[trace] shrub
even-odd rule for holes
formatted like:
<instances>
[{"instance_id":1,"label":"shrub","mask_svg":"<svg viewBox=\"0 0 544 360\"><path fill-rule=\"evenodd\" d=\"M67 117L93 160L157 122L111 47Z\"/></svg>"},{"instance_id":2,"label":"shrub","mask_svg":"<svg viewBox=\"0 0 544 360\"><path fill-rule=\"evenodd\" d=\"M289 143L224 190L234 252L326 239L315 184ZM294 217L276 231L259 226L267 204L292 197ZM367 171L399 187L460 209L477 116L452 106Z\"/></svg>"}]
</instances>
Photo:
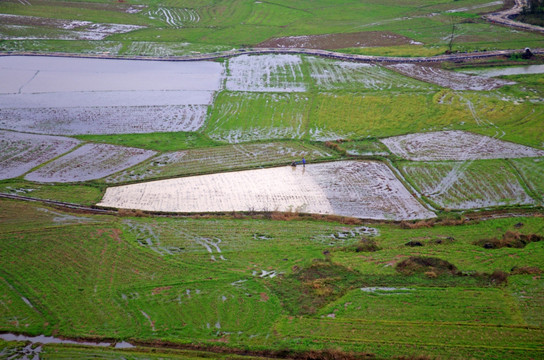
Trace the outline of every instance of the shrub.
<instances>
[{"instance_id":1,"label":"shrub","mask_svg":"<svg viewBox=\"0 0 544 360\"><path fill-rule=\"evenodd\" d=\"M531 275L537 275L542 274L543 271L540 268L536 267L526 266L518 267L516 266L511 269L511 275L522 275L526 274Z\"/></svg>"},{"instance_id":2,"label":"shrub","mask_svg":"<svg viewBox=\"0 0 544 360\"><path fill-rule=\"evenodd\" d=\"M498 285L502 284L506 284L507 282L508 277L508 273L505 272L501 270L496 270L491 274L489 276L491 283Z\"/></svg>"},{"instance_id":3,"label":"shrub","mask_svg":"<svg viewBox=\"0 0 544 360\"><path fill-rule=\"evenodd\" d=\"M362 237L360 241L356 244L355 248L355 252L373 252L377 251L381 249L377 244L375 240L366 238L367 237Z\"/></svg>"},{"instance_id":4,"label":"shrub","mask_svg":"<svg viewBox=\"0 0 544 360\"><path fill-rule=\"evenodd\" d=\"M487 249L496 249L505 247L514 248L524 248L528 243L541 241L543 238L542 236L535 234L530 234L526 235L515 231L507 231L501 239L496 238L488 239L482 239L474 242L473 244L481 246Z\"/></svg>"},{"instance_id":5,"label":"shrub","mask_svg":"<svg viewBox=\"0 0 544 360\"><path fill-rule=\"evenodd\" d=\"M427 257L413 256L400 262L396 266L396 270L405 275L410 275L418 273L423 273L432 272L436 275L445 274L458 275L459 272L456 266L448 262L448 261L437 258L431 257Z\"/></svg>"}]
</instances>

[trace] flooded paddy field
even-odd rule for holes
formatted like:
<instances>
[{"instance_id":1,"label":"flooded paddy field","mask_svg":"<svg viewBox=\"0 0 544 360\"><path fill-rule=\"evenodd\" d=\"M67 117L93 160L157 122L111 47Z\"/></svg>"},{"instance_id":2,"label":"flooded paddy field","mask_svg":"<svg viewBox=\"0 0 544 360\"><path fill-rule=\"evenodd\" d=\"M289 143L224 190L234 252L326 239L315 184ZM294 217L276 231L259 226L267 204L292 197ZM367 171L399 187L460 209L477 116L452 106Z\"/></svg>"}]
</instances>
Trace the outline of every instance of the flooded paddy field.
<instances>
[{"instance_id":1,"label":"flooded paddy field","mask_svg":"<svg viewBox=\"0 0 544 360\"><path fill-rule=\"evenodd\" d=\"M376 162L362 162L345 161L339 162L292 167L288 166L277 168L198 176L108 188L99 206L169 212L219 212L242 211L276 211L326 214L365 218L399 220L427 218L434 217L434 213L426 209L409 193L385 164Z\"/></svg>"},{"instance_id":2,"label":"flooded paddy field","mask_svg":"<svg viewBox=\"0 0 544 360\"><path fill-rule=\"evenodd\" d=\"M213 98L213 93L220 88L224 69L221 64L208 62L186 63L42 57L0 57L0 76L5 80L0 87L0 127L12 130L64 135L89 134L132 133L168 131L195 131L203 125L207 109Z\"/></svg>"},{"instance_id":3,"label":"flooded paddy field","mask_svg":"<svg viewBox=\"0 0 544 360\"><path fill-rule=\"evenodd\" d=\"M80 144L79 140L63 137L40 135L19 133L0 130L0 168L0 179L5 179L17 177L29 171L33 168L53 159L71 150Z\"/></svg>"},{"instance_id":4,"label":"flooded paddy field","mask_svg":"<svg viewBox=\"0 0 544 360\"><path fill-rule=\"evenodd\" d=\"M26 175L25 179L38 182L76 182L97 179L104 177L133 166L143 161L157 153L153 151L118 146L107 144L86 144L72 152L53 161Z\"/></svg>"},{"instance_id":5,"label":"flooded paddy field","mask_svg":"<svg viewBox=\"0 0 544 360\"><path fill-rule=\"evenodd\" d=\"M465 160L486 159L509 158L536 157L544 156L544 150L537 149L513 143L482 135L461 131L443 131L441 132L417 133L402 136L392 137L381 140L394 154L409 160L420 161L449 160Z\"/></svg>"},{"instance_id":6,"label":"flooded paddy field","mask_svg":"<svg viewBox=\"0 0 544 360\"><path fill-rule=\"evenodd\" d=\"M413 64L397 64L386 66L389 68L405 75L422 81L431 83L456 90L469 90L480 91L497 89L505 85L515 84L513 82L499 79L494 79L479 76L453 72L430 66L424 66Z\"/></svg>"}]
</instances>

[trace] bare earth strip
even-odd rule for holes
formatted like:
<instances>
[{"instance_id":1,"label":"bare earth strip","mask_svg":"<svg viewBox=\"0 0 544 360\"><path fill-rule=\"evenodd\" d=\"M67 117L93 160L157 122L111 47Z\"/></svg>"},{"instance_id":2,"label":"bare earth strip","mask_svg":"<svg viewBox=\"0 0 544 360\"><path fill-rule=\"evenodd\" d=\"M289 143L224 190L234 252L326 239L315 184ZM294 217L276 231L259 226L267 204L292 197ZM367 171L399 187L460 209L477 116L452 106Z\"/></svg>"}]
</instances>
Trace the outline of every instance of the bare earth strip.
<instances>
[{"instance_id":1,"label":"bare earth strip","mask_svg":"<svg viewBox=\"0 0 544 360\"><path fill-rule=\"evenodd\" d=\"M106 144L86 144L70 153L44 166L33 172L26 175L25 179L32 181L45 182L72 182L98 179L135 165L143 161L156 154L154 151L131 148Z\"/></svg>"},{"instance_id":2,"label":"bare earth strip","mask_svg":"<svg viewBox=\"0 0 544 360\"><path fill-rule=\"evenodd\" d=\"M171 212L221 212L254 210L259 211L294 211L307 213L332 214L364 218L397 220L435 217L435 214L425 209L402 185L385 164L376 162L343 161L323 164L314 164L303 167L286 167L207 175L108 188L100 206Z\"/></svg>"},{"instance_id":3,"label":"bare earth strip","mask_svg":"<svg viewBox=\"0 0 544 360\"><path fill-rule=\"evenodd\" d=\"M500 140L486 136L462 131L444 131L438 132L421 133L392 137L381 140L394 154L409 160L418 161L457 160L467 160L528 157L535 157L544 156L544 150L540 150L525 146Z\"/></svg>"},{"instance_id":4,"label":"bare earth strip","mask_svg":"<svg viewBox=\"0 0 544 360\"><path fill-rule=\"evenodd\" d=\"M33 168L66 152L77 146L80 142L75 139L61 137L19 133L4 131L0 130L0 179L5 179L17 177L29 171Z\"/></svg>"},{"instance_id":5,"label":"bare earth strip","mask_svg":"<svg viewBox=\"0 0 544 360\"><path fill-rule=\"evenodd\" d=\"M58 29L57 32L46 31L38 31L35 35L9 36L0 34L0 39L7 40L49 39L70 40L103 40L108 36L114 34L121 34L144 28L143 26L121 24L93 23L88 21L70 20L66 20L28 16L4 14L0 14L0 23L4 26L13 30L22 29L21 33L24 34L29 30L40 29Z\"/></svg>"},{"instance_id":6,"label":"bare earth strip","mask_svg":"<svg viewBox=\"0 0 544 360\"><path fill-rule=\"evenodd\" d=\"M475 91L490 90L496 89L506 85L514 84L514 82L498 79L469 75L440 69L435 67L412 64L397 64L385 66L404 75L426 82L453 89L454 90L473 90Z\"/></svg>"}]
</instances>

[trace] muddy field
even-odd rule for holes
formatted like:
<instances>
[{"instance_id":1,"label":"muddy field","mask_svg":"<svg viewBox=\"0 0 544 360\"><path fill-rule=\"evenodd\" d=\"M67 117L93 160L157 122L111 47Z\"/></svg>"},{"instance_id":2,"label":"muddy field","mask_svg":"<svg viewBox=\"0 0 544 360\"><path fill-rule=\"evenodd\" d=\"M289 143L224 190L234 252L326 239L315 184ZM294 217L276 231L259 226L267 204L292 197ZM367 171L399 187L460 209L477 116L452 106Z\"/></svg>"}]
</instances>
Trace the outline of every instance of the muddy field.
<instances>
[{"instance_id":1,"label":"muddy field","mask_svg":"<svg viewBox=\"0 0 544 360\"><path fill-rule=\"evenodd\" d=\"M256 45L257 47L270 48L297 48L320 49L327 49L329 50L353 47L366 47L391 46L411 44L416 44L416 42L407 37L384 31L371 31L369 32L361 32L342 34L308 35L309 36L295 36L276 38L270 39Z\"/></svg>"},{"instance_id":2,"label":"muddy field","mask_svg":"<svg viewBox=\"0 0 544 360\"><path fill-rule=\"evenodd\" d=\"M339 162L292 167L285 167L199 176L108 188L100 206L159 211L189 212L272 211L289 211L305 213L332 214L364 218L397 220L435 217L434 213L424 208L403 186L385 164L376 162L343 161Z\"/></svg>"},{"instance_id":3,"label":"muddy field","mask_svg":"<svg viewBox=\"0 0 544 360\"><path fill-rule=\"evenodd\" d=\"M76 150L49 163L35 171L26 175L25 179L32 181L43 182L74 182L98 179L107 176L135 165L143 161L157 153L153 151L118 146L107 144L86 144Z\"/></svg>"},{"instance_id":4,"label":"muddy field","mask_svg":"<svg viewBox=\"0 0 544 360\"><path fill-rule=\"evenodd\" d=\"M49 136L18 133L0 130L0 179L5 179L17 177L29 171L33 168L58 156L69 151L81 143L75 139L53 136Z\"/></svg>"},{"instance_id":5,"label":"muddy field","mask_svg":"<svg viewBox=\"0 0 544 360\"><path fill-rule=\"evenodd\" d=\"M4 14L0 14L0 39L5 40L24 40L47 39L70 40L102 40L111 35L127 33L136 30L144 28L143 26L121 24L99 23L94 23L89 21L67 20L16 15Z\"/></svg>"},{"instance_id":6,"label":"muddy field","mask_svg":"<svg viewBox=\"0 0 544 360\"><path fill-rule=\"evenodd\" d=\"M411 64L397 64L385 66L390 69L398 72L402 74L422 81L434 84L455 90L466 90L483 91L496 89L506 85L514 84L514 82L499 79L470 75L444 70L436 67Z\"/></svg>"},{"instance_id":7,"label":"muddy field","mask_svg":"<svg viewBox=\"0 0 544 360\"><path fill-rule=\"evenodd\" d=\"M530 147L500 140L486 136L462 131L443 131L441 132L435 132L412 134L388 138L381 140L394 154L403 158L416 161L462 160L533 157L544 156L544 150L535 149Z\"/></svg>"}]
</instances>

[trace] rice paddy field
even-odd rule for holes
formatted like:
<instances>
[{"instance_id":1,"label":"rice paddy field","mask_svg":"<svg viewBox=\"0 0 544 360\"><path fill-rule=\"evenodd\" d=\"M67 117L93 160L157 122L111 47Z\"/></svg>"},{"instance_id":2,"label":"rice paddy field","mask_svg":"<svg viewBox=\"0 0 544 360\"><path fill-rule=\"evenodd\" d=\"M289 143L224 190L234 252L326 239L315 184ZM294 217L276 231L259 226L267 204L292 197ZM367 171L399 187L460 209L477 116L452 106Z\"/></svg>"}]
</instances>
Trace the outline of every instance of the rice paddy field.
<instances>
[{"instance_id":1,"label":"rice paddy field","mask_svg":"<svg viewBox=\"0 0 544 360\"><path fill-rule=\"evenodd\" d=\"M66 359L81 358L128 359L544 359L544 130L544 79L542 54L524 60L519 52L489 59L414 63L409 57L501 49L543 48L544 35L487 21L483 15L512 6L509 2L485 0L379 1L251 1L237 0L85 1L9 0L0 3L0 358ZM339 53L407 57L407 62L358 62L285 52L294 48L333 50ZM236 54L241 50L262 47L284 51L262 55ZM215 60L179 61L172 56L206 57L211 54Z\"/></svg>"}]
</instances>

